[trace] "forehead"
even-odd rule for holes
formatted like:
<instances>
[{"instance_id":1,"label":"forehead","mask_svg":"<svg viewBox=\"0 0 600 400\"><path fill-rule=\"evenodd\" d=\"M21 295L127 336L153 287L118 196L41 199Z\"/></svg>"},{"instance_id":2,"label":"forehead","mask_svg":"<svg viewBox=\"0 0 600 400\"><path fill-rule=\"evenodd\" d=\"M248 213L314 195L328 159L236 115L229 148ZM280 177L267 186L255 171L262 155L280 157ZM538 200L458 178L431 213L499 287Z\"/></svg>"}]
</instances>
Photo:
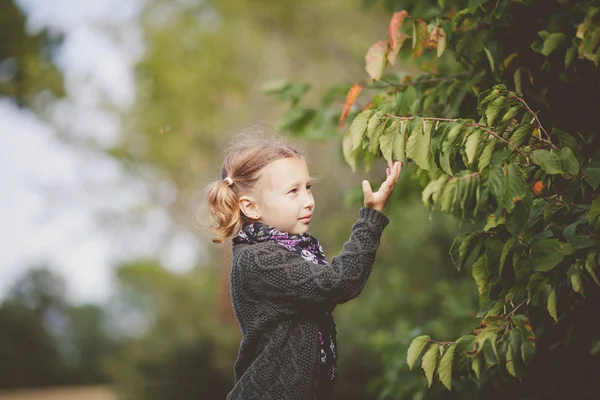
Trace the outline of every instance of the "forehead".
<instances>
[{"instance_id":1,"label":"forehead","mask_svg":"<svg viewBox=\"0 0 600 400\"><path fill-rule=\"evenodd\" d=\"M310 180L308 169L306 162L303 158L297 157L290 157L276 160L265 167L261 172L261 181L272 188L282 187L292 184Z\"/></svg>"}]
</instances>

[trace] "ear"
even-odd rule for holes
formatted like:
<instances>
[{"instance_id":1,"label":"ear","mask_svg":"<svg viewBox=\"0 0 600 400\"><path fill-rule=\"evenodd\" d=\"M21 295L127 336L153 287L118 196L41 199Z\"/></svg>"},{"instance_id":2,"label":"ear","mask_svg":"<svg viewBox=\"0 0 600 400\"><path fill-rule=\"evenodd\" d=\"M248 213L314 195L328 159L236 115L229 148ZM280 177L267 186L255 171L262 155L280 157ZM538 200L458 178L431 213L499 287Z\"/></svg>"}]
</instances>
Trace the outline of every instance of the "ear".
<instances>
[{"instance_id":1,"label":"ear","mask_svg":"<svg viewBox=\"0 0 600 400\"><path fill-rule=\"evenodd\" d=\"M248 196L241 196L239 199L239 205L240 209L245 216L250 219L254 220L258 220L260 217L260 213L257 206L256 202L252 198Z\"/></svg>"}]
</instances>

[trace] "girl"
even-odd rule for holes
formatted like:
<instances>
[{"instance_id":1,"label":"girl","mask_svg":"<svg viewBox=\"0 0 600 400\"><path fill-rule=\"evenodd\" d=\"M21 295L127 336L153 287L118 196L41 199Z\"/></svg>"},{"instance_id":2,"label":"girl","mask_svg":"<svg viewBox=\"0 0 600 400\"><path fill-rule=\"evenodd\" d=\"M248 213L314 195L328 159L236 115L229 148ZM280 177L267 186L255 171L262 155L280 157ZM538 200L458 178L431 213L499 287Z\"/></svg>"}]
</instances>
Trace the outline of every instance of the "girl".
<instances>
[{"instance_id":1,"label":"girl","mask_svg":"<svg viewBox=\"0 0 600 400\"><path fill-rule=\"evenodd\" d=\"M363 181L364 203L349 239L338 256L328 262L318 240L307 232L314 213L315 204L311 190L311 181L305 159L300 152L277 139L262 139L252 143L241 143L229 150L221 170L221 180L208 186L208 204L213 220L213 241L217 243L233 238L231 289L234 310L243 335L234 369L235 384L227 400L282 400L330 399L337 371L336 330L331 313L337 305L351 300L361 292L371 271L380 237L389 220L382 212L399 176L401 165L398 161L387 169L387 179L374 194L368 181Z\"/></svg>"}]
</instances>

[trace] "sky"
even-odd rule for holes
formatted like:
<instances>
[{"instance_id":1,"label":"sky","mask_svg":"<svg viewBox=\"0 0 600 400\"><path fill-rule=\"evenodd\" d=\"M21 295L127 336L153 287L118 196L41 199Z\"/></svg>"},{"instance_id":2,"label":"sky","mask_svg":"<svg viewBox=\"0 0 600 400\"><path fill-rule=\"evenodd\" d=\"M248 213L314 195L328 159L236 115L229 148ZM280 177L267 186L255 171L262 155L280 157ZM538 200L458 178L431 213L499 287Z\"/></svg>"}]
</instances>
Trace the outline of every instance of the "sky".
<instances>
[{"instance_id":1,"label":"sky","mask_svg":"<svg viewBox=\"0 0 600 400\"><path fill-rule=\"evenodd\" d=\"M118 138L121 127L119 116L107 110L103 103L122 109L131 106L135 99L135 84L133 67L144 51L144 38L135 20L146 0L17 0L18 4L25 10L30 31L46 29L65 34L65 39L54 60L64 75L67 96L50 107L50 123L43 121L30 111L19 109L9 101L0 99L0 180L4 189L0 201L0 298L4 297L12 284L31 267L48 266L66 279L68 299L76 303L105 301L111 296L114 265L132 258L155 255L169 268L175 271L189 270L198 255L198 242L189 230L174 228L165 211L152 207L142 223L125 228L110 225L110 216L149 203L149 197L145 185L124 173L116 162L98 152L68 145L57 139L56 128L76 137L93 141L101 146L109 146Z\"/></svg>"}]
</instances>

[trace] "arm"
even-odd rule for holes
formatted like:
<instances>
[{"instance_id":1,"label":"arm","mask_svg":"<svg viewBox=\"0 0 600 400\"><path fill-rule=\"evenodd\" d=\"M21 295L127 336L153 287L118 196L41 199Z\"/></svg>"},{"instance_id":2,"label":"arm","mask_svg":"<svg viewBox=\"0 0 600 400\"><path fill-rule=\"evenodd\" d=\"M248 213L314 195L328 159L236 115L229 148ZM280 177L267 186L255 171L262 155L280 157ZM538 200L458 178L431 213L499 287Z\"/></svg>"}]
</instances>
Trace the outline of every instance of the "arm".
<instances>
[{"instance_id":1,"label":"arm","mask_svg":"<svg viewBox=\"0 0 600 400\"><path fill-rule=\"evenodd\" d=\"M266 297L274 301L291 304L332 302L337 304L345 302L357 296L362 290L370 274L382 232L389 221L384 214L372 208L364 208L359 211L359 217L353 227L350 238L345 244L342 251L327 265L319 265L311 262L277 244L268 242L249 246L245 249L240 261L241 267L250 291L261 297Z\"/></svg>"}]
</instances>

